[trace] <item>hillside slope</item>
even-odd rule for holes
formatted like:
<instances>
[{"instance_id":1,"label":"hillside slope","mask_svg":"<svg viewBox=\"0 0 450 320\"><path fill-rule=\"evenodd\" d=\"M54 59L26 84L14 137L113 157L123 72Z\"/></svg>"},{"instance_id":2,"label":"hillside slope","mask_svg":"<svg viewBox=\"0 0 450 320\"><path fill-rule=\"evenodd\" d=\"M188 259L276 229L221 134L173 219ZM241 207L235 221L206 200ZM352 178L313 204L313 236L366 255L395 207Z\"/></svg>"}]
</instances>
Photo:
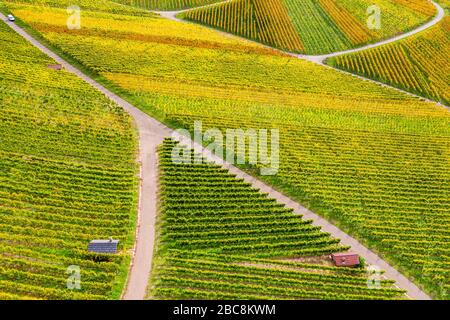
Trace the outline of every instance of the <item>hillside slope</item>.
<instances>
[{"instance_id":1,"label":"hillside slope","mask_svg":"<svg viewBox=\"0 0 450 320\"><path fill-rule=\"evenodd\" d=\"M363 268L350 269L334 267L326 255L332 252L339 252L348 249L339 245L339 240L332 238L318 228L262 194L241 180L237 179L219 166L202 162L191 164L173 163L172 152L180 145L167 139L160 148L160 212L158 222L158 245L150 288L150 298L177 299L328 299L397 299L404 298L401 291L392 287L392 281L382 279L381 288L375 290L367 286L368 274ZM198 158L191 150L185 149L191 159Z\"/></svg>"},{"instance_id":2,"label":"hillside slope","mask_svg":"<svg viewBox=\"0 0 450 320\"><path fill-rule=\"evenodd\" d=\"M329 60L329 64L341 69L365 76L420 95L450 105L450 66L448 62L450 49L450 17L446 16L438 25L417 35L392 44L360 52L337 57Z\"/></svg>"},{"instance_id":3,"label":"hillside slope","mask_svg":"<svg viewBox=\"0 0 450 320\"><path fill-rule=\"evenodd\" d=\"M449 133L448 128L450 116L447 110L391 89L304 61L287 56L253 43L226 36L198 25L175 22L153 17L142 17L84 11L82 30L66 30L66 10L28 6L11 6L15 14L44 36L47 40L91 70L144 111L173 126L193 129L194 121L202 121L204 131L215 127L223 132L227 129L278 129L280 133L280 165L278 176L261 178L310 208L328 218L375 250L436 297L448 298L448 249L450 200ZM255 168L245 168L257 176Z\"/></svg>"},{"instance_id":4,"label":"hillside slope","mask_svg":"<svg viewBox=\"0 0 450 320\"><path fill-rule=\"evenodd\" d=\"M233 0L228 2L222 3L204 8L190 10L180 15L185 19L203 24L260 42L283 50L314 55L346 50L391 37L403 32L408 31L430 19L436 14L435 7L426 0L401 1L387 0L370 1L366 0L305 0L301 1L293 0ZM380 26L373 22L378 9L380 14Z\"/></svg>"},{"instance_id":5,"label":"hillside slope","mask_svg":"<svg viewBox=\"0 0 450 320\"><path fill-rule=\"evenodd\" d=\"M148 10L163 10L167 11L172 10L179 10L207 5L224 1L222 0L112 0L115 2L131 6Z\"/></svg>"}]
</instances>

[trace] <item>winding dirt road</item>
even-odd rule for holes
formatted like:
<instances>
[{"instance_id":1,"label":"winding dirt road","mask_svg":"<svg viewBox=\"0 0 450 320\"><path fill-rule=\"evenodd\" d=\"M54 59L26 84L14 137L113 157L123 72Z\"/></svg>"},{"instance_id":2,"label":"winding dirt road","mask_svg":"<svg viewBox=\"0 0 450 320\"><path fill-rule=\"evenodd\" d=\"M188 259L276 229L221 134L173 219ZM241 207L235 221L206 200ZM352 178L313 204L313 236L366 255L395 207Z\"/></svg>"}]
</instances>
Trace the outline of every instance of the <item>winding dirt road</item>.
<instances>
[{"instance_id":1,"label":"winding dirt road","mask_svg":"<svg viewBox=\"0 0 450 320\"><path fill-rule=\"evenodd\" d=\"M269 47L296 57L323 65L325 60L329 58L338 56L362 51L374 48L402 40L426 30L439 23L445 16L445 10L439 5L431 0L427 0L435 6L437 13L432 20L410 31L376 43L370 44L352 49L321 55L314 55L296 54L271 47ZM171 20L185 23L190 22L185 20L177 18L177 15L183 12L220 5L232 1L230 0L219 2L199 7L175 11L151 11L160 15L160 16ZM236 37L258 43L260 42L251 40L235 35ZM228 34L230 33L222 32Z\"/></svg>"},{"instance_id":2,"label":"winding dirt road","mask_svg":"<svg viewBox=\"0 0 450 320\"><path fill-rule=\"evenodd\" d=\"M101 92L107 97L122 107L133 117L139 131L140 155L139 153L141 183L139 199L138 222L133 260L126 289L122 299L143 300L146 294L146 288L151 270L155 236L154 228L157 211L157 158L156 149L165 137L174 136L172 130L138 109L80 71L61 58L43 45L14 23L8 22L5 16L0 13L0 19L4 20L12 29L58 63L64 66L66 70L74 74ZM412 299L429 300L430 297L376 254L348 235L321 217L257 179L215 156L202 147L197 145L208 159L222 165L232 173L240 177L279 202L293 209L295 213L303 215L305 219L312 219L314 225L321 227L323 231L331 233L333 237L341 239L341 244L351 246L353 251L365 258L368 264L377 266L384 270L386 277L396 281L398 287L407 291L407 295ZM173 17L172 12L169 17Z\"/></svg>"}]
</instances>

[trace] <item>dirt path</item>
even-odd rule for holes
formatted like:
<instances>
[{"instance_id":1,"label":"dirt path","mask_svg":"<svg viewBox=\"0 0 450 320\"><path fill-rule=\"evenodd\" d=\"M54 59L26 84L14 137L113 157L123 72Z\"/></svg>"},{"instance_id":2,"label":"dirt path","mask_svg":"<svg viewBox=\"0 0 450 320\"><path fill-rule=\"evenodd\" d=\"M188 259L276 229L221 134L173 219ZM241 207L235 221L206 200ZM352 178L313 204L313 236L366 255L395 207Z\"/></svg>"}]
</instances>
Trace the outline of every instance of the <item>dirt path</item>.
<instances>
[{"instance_id":1,"label":"dirt path","mask_svg":"<svg viewBox=\"0 0 450 320\"><path fill-rule=\"evenodd\" d=\"M122 299L143 299L145 295L149 275L151 267L154 244L154 229L156 213L157 189L157 173L156 150L157 146L161 144L164 138L170 136L171 130L150 117L98 83L71 65L33 38L25 31L13 23L7 21L6 17L0 13L0 18L7 23L10 27L44 53L55 60L59 64L63 65L66 70L74 74L101 92L107 97L125 109L133 118L139 131L139 161L141 166L140 173L140 185L138 219L134 255L128 281L127 288Z\"/></svg>"},{"instance_id":2,"label":"dirt path","mask_svg":"<svg viewBox=\"0 0 450 320\"><path fill-rule=\"evenodd\" d=\"M388 39L383 41L348 50L322 55L296 55L297 57L311 61L316 63L323 64L326 59L329 58L362 51L374 48L395 42L396 42L419 33L426 30L439 23L445 16L445 11L441 6L434 2L430 1L437 9L437 13L435 17L427 23L422 25L415 29L410 31Z\"/></svg>"},{"instance_id":3,"label":"dirt path","mask_svg":"<svg viewBox=\"0 0 450 320\"><path fill-rule=\"evenodd\" d=\"M107 97L125 109L134 119L139 131L140 142L141 184L139 199L138 222L136 241L133 260L126 289L122 299L143 300L146 294L146 288L151 270L155 236L154 231L156 215L157 185L157 160L156 148L162 141L164 137L173 136L173 131L167 127L124 100L68 63L32 37L25 31L13 23L6 22L10 27L44 53L62 65L67 71L71 72L101 92ZM312 219L314 225L321 227L323 231L328 232L334 237L340 239L342 244L351 246L353 251L365 258L368 264L377 266L386 271L385 276L396 281L398 287L407 291L407 295L412 299L429 300L429 296L377 255L348 235L327 221L298 203L278 192L261 181L228 163L223 163L223 160L214 155L209 151L197 145L208 159L222 165L232 173L242 178L263 192L267 192L271 198L293 209L295 213L303 215L305 219ZM0 19L7 21L6 17L0 13Z\"/></svg>"},{"instance_id":4,"label":"dirt path","mask_svg":"<svg viewBox=\"0 0 450 320\"><path fill-rule=\"evenodd\" d=\"M379 42L348 50L330 53L331 54L317 55L295 54L288 52L284 52L290 55L296 57L323 65L325 60L329 58L352 53L358 52L385 45L391 43L396 42L414 35L426 30L439 23L445 16L445 10L439 5L433 1L429 0L436 8L437 13L433 19L415 29L410 31ZM158 14L162 17L175 21L187 23L188 21L175 17L180 13L189 11L195 9L207 8L226 3L232 0L227 0L225 1L194 8L175 11L151 11ZM278 49L276 50L283 51Z\"/></svg>"}]
</instances>

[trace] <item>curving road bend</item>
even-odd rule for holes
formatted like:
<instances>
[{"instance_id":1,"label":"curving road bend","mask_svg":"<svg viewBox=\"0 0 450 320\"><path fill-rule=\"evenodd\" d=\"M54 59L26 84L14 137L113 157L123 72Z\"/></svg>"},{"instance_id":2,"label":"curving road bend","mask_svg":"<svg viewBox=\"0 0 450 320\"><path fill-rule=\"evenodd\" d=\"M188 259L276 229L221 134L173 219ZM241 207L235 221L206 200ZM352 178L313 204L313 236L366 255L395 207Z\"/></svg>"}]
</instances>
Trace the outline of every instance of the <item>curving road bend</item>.
<instances>
[{"instance_id":1,"label":"curving road bend","mask_svg":"<svg viewBox=\"0 0 450 320\"><path fill-rule=\"evenodd\" d=\"M419 33L428 29L440 22L445 16L445 12L443 8L439 5L433 1L429 1L437 8L437 13L434 18L427 23L422 25L415 29L410 31L388 39L383 41L344 51L336 52L328 54L322 55L304 55L300 54L296 55L297 57L311 61L316 63L323 64L326 59L329 58L347 54L354 53L374 48L395 42L399 41Z\"/></svg>"},{"instance_id":2,"label":"curving road bend","mask_svg":"<svg viewBox=\"0 0 450 320\"><path fill-rule=\"evenodd\" d=\"M290 55L296 57L316 63L323 64L326 59L329 58L362 51L381 46L391 43L396 42L419 33L426 30L440 22L445 16L445 10L439 5L431 0L427 0L430 2L436 7L437 13L433 19L417 28L410 31L379 42L348 50L330 53L331 54L317 55L296 54L278 49L275 50L282 51ZM233 0L228 0L219 2L199 7L175 11L151 11L163 17L175 21L187 23L188 21L179 18L176 16L180 13L203 8L212 7L232 1ZM236 37L242 38L241 37L236 35ZM257 42L252 40L248 41Z\"/></svg>"},{"instance_id":3,"label":"curving road bend","mask_svg":"<svg viewBox=\"0 0 450 320\"><path fill-rule=\"evenodd\" d=\"M171 129L151 117L112 92L64 60L44 46L16 24L8 22L6 17L0 12L0 19L4 21L15 31L37 48L63 66L68 71L74 74L104 94L108 98L122 107L132 116L139 131L139 140L140 150L139 159L141 166L140 174L141 182L139 197L138 222L136 233L136 239L132 263L126 288L122 298L128 300L140 300L145 298L147 285L151 271L155 237L155 224L157 212L157 180L158 170L156 149L166 136L183 140ZM202 150L203 155L209 160L221 165L232 173L250 183L256 188L266 193L271 197L305 218L313 220L313 224L321 227L323 231L328 232L335 238L341 239L341 244L345 246L351 246L353 251L365 258L368 264L377 266L384 270L387 278L395 280L398 287L406 291L409 298L419 300L431 300L429 296L413 283L375 253L364 246L358 241L307 208L280 193L256 178L244 172L214 155L208 150L199 145L195 145L196 150Z\"/></svg>"},{"instance_id":4,"label":"curving road bend","mask_svg":"<svg viewBox=\"0 0 450 320\"><path fill-rule=\"evenodd\" d=\"M372 82L383 87L388 87L397 91L423 100L435 104L440 107L450 110L450 107L444 105L439 102L421 96L369 78L336 68L326 64L325 60L329 58L374 48L402 40L426 30L438 24L445 16L445 10L439 5L433 1L429 0L437 9L437 13L434 18L427 23L422 25L415 29L383 41L353 49L322 55L313 55L297 54L272 47L250 39L244 38L240 36L215 29L213 30L228 36L232 36L251 42L256 43L265 47L281 52L289 56L309 61L345 74L353 76L362 80ZM162 17L170 20L185 23L194 23L177 17L178 13L186 12L190 10L211 7L231 1L231 0L224 1L200 7L175 11L151 11L154 13L158 14ZM204 27L213 29L213 28L205 26Z\"/></svg>"}]
</instances>

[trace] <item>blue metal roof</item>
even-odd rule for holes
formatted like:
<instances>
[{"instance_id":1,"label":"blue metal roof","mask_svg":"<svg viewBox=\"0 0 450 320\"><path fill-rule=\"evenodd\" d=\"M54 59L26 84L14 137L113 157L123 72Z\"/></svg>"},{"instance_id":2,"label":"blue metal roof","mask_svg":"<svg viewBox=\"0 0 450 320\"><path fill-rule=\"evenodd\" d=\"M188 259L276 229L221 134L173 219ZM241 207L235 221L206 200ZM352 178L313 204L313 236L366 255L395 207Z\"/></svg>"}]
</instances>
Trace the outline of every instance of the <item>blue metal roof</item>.
<instances>
[{"instance_id":1,"label":"blue metal roof","mask_svg":"<svg viewBox=\"0 0 450 320\"><path fill-rule=\"evenodd\" d=\"M117 248L119 241L120 240L94 240L89 243L88 250L89 252L100 253L117 253Z\"/></svg>"}]
</instances>

